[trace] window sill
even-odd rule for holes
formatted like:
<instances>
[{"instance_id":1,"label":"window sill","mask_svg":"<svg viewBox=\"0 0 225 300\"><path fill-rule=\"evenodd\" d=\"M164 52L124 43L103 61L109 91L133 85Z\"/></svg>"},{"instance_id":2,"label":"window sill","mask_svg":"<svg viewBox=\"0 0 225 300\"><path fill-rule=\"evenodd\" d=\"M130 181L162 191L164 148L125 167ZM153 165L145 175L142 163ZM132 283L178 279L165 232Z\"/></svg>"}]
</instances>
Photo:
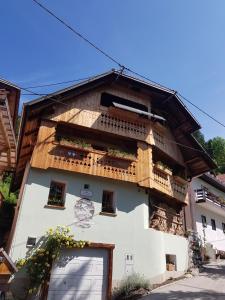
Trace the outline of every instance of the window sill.
<instances>
[{"instance_id":1,"label":"window sill","mask_svg":"<svg viewBox=\"0 0 225 300\"><path fill-rule=\"evenodd\" d=\"M115 213L101 212L98 214L112 217L116 217L118 215Z\"/></svg>"},{"instance_id":2,"label":"window sill","mask_svg":"<svg viewBox=\"0 0 225 300\"><path fill-rule=\"evenodd\" d=\"M55 209L64 210L65 208L65 206L49 205L48 204L44 206L44 208Z\"/></svg>"}]
</instances>

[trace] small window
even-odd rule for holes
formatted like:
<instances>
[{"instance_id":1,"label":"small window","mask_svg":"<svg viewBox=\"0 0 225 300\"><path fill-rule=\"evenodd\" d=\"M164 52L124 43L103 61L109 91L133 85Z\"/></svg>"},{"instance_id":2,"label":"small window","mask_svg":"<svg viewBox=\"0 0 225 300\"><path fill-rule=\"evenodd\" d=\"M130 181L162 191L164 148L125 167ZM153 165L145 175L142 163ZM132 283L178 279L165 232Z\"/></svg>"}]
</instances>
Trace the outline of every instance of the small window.
<instances>
[{"instance_id":1,"label":"small window","mask_svg":"<svg viewBox=\"0 0 225 300\"><path fill-rule=\"evenodd\" d=\"M216 223L214 219L211 219L211 222L212 230L216 230Z\"/></svg>"},{"instance_id":2,"label":"small window","mask_svg":"<svg viewBox=\"0 0 225 300\"><path fill-rule=\"evenodd\" d=\"M222 223L222 229L225 234L225 223Z\"/></svg>"},{"instance_id":3,"label":"small window","mask_svg":"<svg viewBox=\"0 0 225 300\"><path fill-rule=\"evenodd\" d=\"M48 203L46 204L51 205L63 207L64 205L64 200L65 188L65 184L59 182L53 181L52 181L50 185L50 190L49 192Z\"/></svg>"},{"instance_id":4,"label":"small window","mask_svg":"<svg viewBox=\"0 0 225 300\"><path fill-rule=\"evenodd\" d=\"M176 255L166 254L166 270L169 271L175 271L177 270L176 263Z\"/></svg>"},{"instance_id":5,"label":"small window","mask_svg":"<svg viewBox=\"0 0 225 300\"><path fill-rule=\"evenodd\" d=\"M204 228L207 227L207 223L206 218L204 215L201 215L202 225Z\"/></svg>"},{"instance_id":6,"label":"small window","mask_svg":"<svg viewBox=\"0 0 225 300\"><path fill-rule=\"evenodd\" d=\"M103 191L102 200L102 212L109 213L113 213L114 215L115 211L115 208L114 193L110 191Z\"/></svg>"}]
</instances>

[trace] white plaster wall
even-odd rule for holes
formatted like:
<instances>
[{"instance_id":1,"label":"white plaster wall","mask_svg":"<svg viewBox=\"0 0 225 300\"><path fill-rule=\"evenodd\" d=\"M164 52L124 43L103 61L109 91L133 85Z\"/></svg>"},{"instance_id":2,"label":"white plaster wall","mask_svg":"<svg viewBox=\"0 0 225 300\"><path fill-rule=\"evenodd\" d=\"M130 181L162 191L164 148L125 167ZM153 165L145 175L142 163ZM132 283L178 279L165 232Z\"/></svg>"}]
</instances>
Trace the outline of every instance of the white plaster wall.
<instances>
[{"instance_id":1,"label":"white plaster wall","mask_svg":"<svg viewBox=\"0 0 225 300\"><path fill-rule=\"evenodd\" d=\"M192 199L192 203L195 207L194 212L195 216L194 216L196 224L196 228L199 235L204 239L204 231L205 233L205 237L206 241L212 244L216 249L225 251L225 235L222 229L222 223L225 223L225 209L220 207L213 203L195 203L195 199ZM199 178L195 178L192 182L192 190L200 189L202 185L208 188L210 192L214 193L214 194L225 198L225 193L218 190ZM206 216L207 223L207 227L203 228L202 224L201 215ZM216 231L212 229L211 223L211 219L214 219L216 223Z\"/></svg>"},{"instance_id":2,"label":"white plaster wall","mask_svg":"<svg viewBox=\"0 0 225 300\"><path fill-rule=\"evenodd\" d=\"M175 254L177 257L177 271L181 272L187 269L187 241L185 238L164 233L148 228L148 195L134 184L85 175L53 170L47 170L31 169L29 173L27 185L26 183L11 251L11 255L14 260L25 256L27 250L26 246L27 236L41 237L50 227L54 227L58 225L69 225L74 233L76 239L87 240L91 242L111 243L115 245L113 261L113 278L114 282L123 278L125 274L125 254L134 254L134 271L143 274L153 282L165 280L166 272L165 254ZM73 224L74 220L74 205L77 199L80 199L80 191L86 183L90 185L90 189L93 193L91 200L94 204L95 208L95 212L91 228L85 229L78 228ZM51 180L61 181L66 183L66 191L65 210L61 210L44 208L47 202L50 183ZM100 215L102 194L103 189L115 191L116 197L117 217L112 217Z\"/></svg>"},{"instance_id":3,"label":"white plaster wall","mask_svg":"<svg viewBox=\"0 0 225 300\"><path fill-rule=\"evenodd\" d=\"M216 249L225 251L225 234L223 233L222 226L222 222L225 223L225 217L221 217L220 215L216 215L215 213L204 208L205 207L198 206L196 209L196 223L197 231L202 238L203 240L204 236L203 229L205 232L205 236L206 242L208 242L212 244ZM201 219L201 215L207 216L206 217L207 223L207 227L203 228ZM212 230L211 221L211 219L214 219L216 223L216 230Z\"/></svg>"}]
</instances>

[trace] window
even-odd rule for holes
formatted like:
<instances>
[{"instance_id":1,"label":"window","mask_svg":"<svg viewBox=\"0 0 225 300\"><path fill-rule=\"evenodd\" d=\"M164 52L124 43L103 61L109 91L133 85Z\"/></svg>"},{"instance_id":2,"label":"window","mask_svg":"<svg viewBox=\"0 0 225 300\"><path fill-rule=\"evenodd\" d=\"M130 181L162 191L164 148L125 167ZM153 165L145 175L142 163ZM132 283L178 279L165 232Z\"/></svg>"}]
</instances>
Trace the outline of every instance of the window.
<instances>
[{"instance_id":1,"label":"window","mask_svg":"<svg viewBox=\"0 0 225 300\"><path fill-rule=\"evenodd\" d=\"M211 222L212 230L216 230L216 223L214 219L211 219Z\"/></svg>"},{"instance_id":2,"label":"window","mask_svg":"<svg viewBox=\"0 0 225 300\"><path fill-rule=\"evenodd\" d=\"M102 212L105 213L110 213L115 214L115 208L114 193L110 191L103 191L102 200Z\"/></svg>"},{"instance_id":3,"label":"window","mask_svg":"<svg viewBox=\"0 0 225 300\"><path fill-rule=\"evenodd\" d=\"M201 215L202 225L204 228L207 227L207 223L206 218L204 215Z\"/></svg>"},{"instance_id":4,"label":"window","mask_svg":"<svg viewBox=\"0 0 225 300\"><path fill-rule=\"evenodd\" d=\"M166 254L166 270L169 271L175 271L177 270L176 263L176 255Z\"/></svg>"},{"instance_id":5,"label":"window","mask_svg":"<svg viewBox=\"0 0 225 300\"><path fill-rule=\"evenodd\" d=\"M225 234L225 223L222 223L222 229Z\"/></svg>"},{"instance_id":6,"label":"window","mask_svg":"<svg viewBox=\"0 0 225 300\"><path fill-rule=\"evenodd\" d=\"M50 205L62 207L64 206L64 200L65 188L65 184L59 182L53 181L52 181L50 185L50 189L48 199L48 203L46 204Z\"/></svg>"}]
</instances>

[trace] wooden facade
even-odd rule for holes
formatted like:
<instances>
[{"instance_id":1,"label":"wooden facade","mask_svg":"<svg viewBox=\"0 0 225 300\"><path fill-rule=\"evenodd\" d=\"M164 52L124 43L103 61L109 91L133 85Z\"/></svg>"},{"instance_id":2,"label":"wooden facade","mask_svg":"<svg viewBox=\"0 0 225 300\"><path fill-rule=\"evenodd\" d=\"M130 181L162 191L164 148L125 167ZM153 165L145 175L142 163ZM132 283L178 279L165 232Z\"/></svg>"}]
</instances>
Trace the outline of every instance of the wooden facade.
<instances>
[{"instance_id":1,"label":"wooden facade","mask_svg":"<svg viewBox=\"0 0 225 300\"><path fill-rule=\"evenodd\" d=\"M14 171L16 164L16 149L15 130L19 101L20 92L18 88L7 82L0 79L0 176L5 171Z\"/></svg>"},{"instance_id":2,"label":"wooden facade","mask_svg":"<svg viewBox=\"0 0 225 300\"><path fill-rule=\"evenodd\" d=\"M201 149L190 133L200 128L198 124L182 105L180 100L169 91L159 89L124 75L117 78L118 74L112 71L90 81L62 91L50 97L31 102L24 107L18 153L17 176L17 185L22 177L27 162L31 161L31 167L46 169L51 168L103 177L135 183L139 186L158 193L169 199L174 199L184 204L187 202L187 179L208 170L214 166L211 160L206 153L200 154L180 146L181 143L189 147ZM140 114L115 107L112 101L118 101L134 107L141 108L147 112L153 112L166 118L165 124L153 118L148 118Z\"/></svg>"}]
</instances>

